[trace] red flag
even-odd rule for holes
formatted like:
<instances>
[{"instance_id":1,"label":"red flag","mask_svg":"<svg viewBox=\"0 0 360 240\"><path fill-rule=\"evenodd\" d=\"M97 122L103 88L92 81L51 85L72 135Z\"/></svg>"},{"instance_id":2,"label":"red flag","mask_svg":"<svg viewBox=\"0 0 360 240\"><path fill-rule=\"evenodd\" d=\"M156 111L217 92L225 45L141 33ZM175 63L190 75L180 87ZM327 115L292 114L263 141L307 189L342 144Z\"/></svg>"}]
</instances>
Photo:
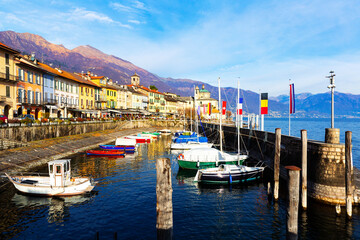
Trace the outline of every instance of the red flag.
<instances>
[{"instance_id":1,"label":"red flag","mask_svg":"<svg viewBox=\"0 0 360 240\"><path fill-rule=\"evenodd\" d=\"M208 108L208 114L211 115L211 103L209 103Z\"/></svg>"},{"instance_id":2,"label":"red flag","mask_svg":"<svg viewBox=\"0 0 360 240\"><path fill-rule=\"evenodd\" d=\"M226 113L226 101L223 101L222 104L222 115L225 115Z\"/></svg>"}]
</instances>

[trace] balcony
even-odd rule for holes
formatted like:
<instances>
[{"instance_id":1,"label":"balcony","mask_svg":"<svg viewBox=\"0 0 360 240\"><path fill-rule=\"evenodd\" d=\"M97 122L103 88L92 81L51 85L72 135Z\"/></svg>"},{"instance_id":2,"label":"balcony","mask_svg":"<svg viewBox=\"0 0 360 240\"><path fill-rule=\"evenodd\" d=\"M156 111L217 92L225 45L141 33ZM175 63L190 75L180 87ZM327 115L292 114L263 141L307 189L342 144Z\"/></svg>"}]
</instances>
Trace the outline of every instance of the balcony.
<instances>
[{"instance_id":1,"label":"balcony","mask_svg":"<svg viewBox=\"0 0 360 240\"><path fill-rule=\"evenodd\" d=\"M0 102L6 102L7 97L5 96L0 96Z\"/></svg>"},{"instance_id":2,"label":"balcony","mask_svg":"<svg viewBox=\"0 0 360 240\"><path fill-rule=\"evenodd\" d=\"M9 74L5 73L0 73L0 80L14 81L18 81L19 79L19 77Z\"/></svg>"},{"instance_id":3,"label":"balcony","mask_svg":"<svg viewBox=\"0 0 360 240\"><path fill-rule=\"evenodd\" d=\"M56 100L54 99L44 99L43 102L44 105L55 105L56 104Z\"/></svg>"},{"instance_id":4,"label":"balcony","mask_svg":"<svg viewBox=\"0 0 360 240\"><path fill-rule=\"evenodd\" d=\"M142 102L145 103L149 103L149 100L145 99L143 99Z\"/></svg>"}]
</instances>

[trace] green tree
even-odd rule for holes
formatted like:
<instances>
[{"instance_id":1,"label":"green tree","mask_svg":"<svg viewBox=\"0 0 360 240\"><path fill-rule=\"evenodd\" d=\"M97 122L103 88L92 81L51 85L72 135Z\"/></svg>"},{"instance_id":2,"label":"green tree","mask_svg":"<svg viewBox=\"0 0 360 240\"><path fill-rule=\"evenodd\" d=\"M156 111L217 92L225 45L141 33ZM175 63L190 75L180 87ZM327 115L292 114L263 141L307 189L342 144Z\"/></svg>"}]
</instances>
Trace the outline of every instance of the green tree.
<instances>
[{"instance_id":1,"label":"green tree","mask_svg":"<svg viewBox=\"0 0 360 240\"><path fill-rule=\"evenodd\" d=\"M150 85L149 88L152 90L156 90L157 92L158 88L154 85Z\"/></svg>"}]
</instances>

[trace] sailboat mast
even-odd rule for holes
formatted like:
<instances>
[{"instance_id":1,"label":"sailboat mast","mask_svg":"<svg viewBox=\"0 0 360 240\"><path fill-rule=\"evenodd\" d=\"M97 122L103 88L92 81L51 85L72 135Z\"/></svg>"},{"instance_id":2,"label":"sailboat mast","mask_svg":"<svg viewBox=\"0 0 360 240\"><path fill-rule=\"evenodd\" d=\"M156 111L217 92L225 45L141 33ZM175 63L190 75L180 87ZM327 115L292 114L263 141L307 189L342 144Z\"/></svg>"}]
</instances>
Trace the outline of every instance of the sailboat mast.
<instances>
[{"instance_id":1,"label":"sailboat mast","mask_svg":"<svg viewBox=\"0 0 360 240\"><path fill-rule=\"evenodd\" d=\"M238 148L238 154L240 154L240 133L239 118L239 114L238 110L239 111L238 107L239 103L240 95L239 79L238 81L237 97L236 106L236 114L237 128L237 132Z\"/></svg>"},{"instance_id":2,"label":"sailboat mast","mask_svg":"<svg viewBox=\"0 0 360 240\"><path fill-rule=\"evenodd\" d=\"M219 99L219 114L220 122L219 126L220 138L220 150L222 153L223 149L222 142L223 142L222 137L222 114L221 99L221 95L220 80L220 76L218 79L218 83Z\"/></svg>"}]
</instances>

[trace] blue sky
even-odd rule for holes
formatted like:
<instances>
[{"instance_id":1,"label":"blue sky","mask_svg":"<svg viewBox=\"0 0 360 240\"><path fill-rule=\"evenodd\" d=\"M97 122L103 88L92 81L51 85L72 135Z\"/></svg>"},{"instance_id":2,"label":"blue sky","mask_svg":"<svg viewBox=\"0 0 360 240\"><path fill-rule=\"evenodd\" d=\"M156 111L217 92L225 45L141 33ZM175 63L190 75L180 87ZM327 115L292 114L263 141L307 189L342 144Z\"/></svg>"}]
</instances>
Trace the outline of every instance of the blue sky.
<instances>
[{"instance_id":1,"label":"blue sky","mask_svg":"<svg viewBox=\"0 0 360 240\"><path fill-rule=\"evenodd\" d=\"M239 76L241 88L254 91L268 92L272 96L288 93L289 78L295 83L295 91L317 93L327 91L329 70L335 70L336 91L356 94L360 94L360 2L356 0L337 1L331 0L264 1L234 0L230 1L202 0L173 0L169 1L157 0L121 1L89 0L85 1L75 0L70 1L56 0L0 0L0 31L11 30L17 32L28 32L40 35L52 43L61 44L70 49L83 45L90 45L104 52L124 59L161 77L184 78L203 81L216 86L220 76L222 86L236 87Z\"/></svg>"}]
</instances>

